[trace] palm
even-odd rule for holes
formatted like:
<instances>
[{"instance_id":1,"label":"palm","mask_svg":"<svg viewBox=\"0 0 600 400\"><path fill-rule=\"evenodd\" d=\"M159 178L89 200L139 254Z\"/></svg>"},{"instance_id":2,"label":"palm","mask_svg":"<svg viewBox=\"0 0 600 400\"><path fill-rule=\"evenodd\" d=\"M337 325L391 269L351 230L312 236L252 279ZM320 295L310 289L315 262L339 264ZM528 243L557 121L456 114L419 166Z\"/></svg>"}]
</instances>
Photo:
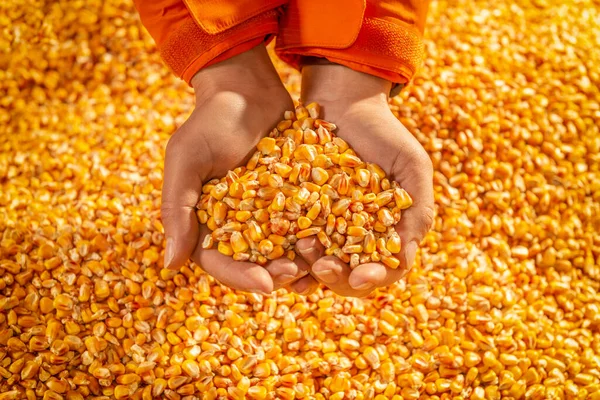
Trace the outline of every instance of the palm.
<instances>
[{"instance_id":1,"label":"palm","mask_svg":"<svg viewBox=\"0 0 600 400\"><path fill-rule=\"evenodd\" d=\"M169 143L165 164L165 183L163 190L163 199L177 199L175 203L164 200L162 208L163 220L168 220L171 227L176 226L190 249L192 260L220 282L235 289L268 293L277 288L292 282L306 272L309 267L301 260L297 263L284 258L271 262L264 267L248 262L237 262L213 249L207 250L202 248L201 243L210 232L206 225L199 225L194 214L194 207L198 199L202 184L213 178L223 176L229 171L244 163L252 153L260 138L264 137L277 122L284 111L293 107L288 95L277 101L270 103L228 92L219 94L198 105L188 120L175 134Z\"/></svg>"},{"instance_id":2,"label":"palm","mask_svg":"<svg viewBox=\"0 0 600 400\"><path fill-rule=\"evenodd\" d=\"M379 263L369 263L361 265L353 270L336 257L323 256L324 248L317 243L305 241L298 244L301 250L305 248L316 247L312 255L303 255L312 266L312 272L335 270L338 280L334 283L323 282L340 295L363 297L376 287L389 285L402 277L411 266L418 243L431 227L433 216L432 166L428 155L419 143L385 106L366 104L359 105L340 111L330 107L326 112L325 117L335 122L338 127L337 133L353 147L362 159L379 164L386 172L391 180L397 181L414 199L414 206L403 212L402 219L396 228L402 240L403 248L399 256L402 265L397 269L390 269Z\"/></svg>"}]
</instances>

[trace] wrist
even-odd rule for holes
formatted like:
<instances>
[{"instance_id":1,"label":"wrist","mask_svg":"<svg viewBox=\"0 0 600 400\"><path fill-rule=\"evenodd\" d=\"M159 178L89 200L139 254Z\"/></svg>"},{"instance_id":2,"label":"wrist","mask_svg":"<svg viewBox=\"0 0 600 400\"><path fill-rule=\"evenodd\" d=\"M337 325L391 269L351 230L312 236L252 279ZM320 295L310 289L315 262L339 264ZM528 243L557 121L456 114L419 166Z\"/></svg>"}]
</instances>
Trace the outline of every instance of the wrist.
<instances>
[{"instance_id":1,"label":"wrist","mask_svg":"<svg viewBox=\"0 0 600 400\"><path fill-rule=\"evenodd\" d=\"M234 92L243 96L250 97L259 95L264 96L276 93L277 95L285 93L285 89L270 59L265 46L261 44L245 52L218 63L202 69L195 74L190 82L195 92L197 105L219 93L226 92Z\"/></svg>"},{"instance_id":2,"label":"wrist","mask_svg":"<svg viewBox=\"0 0 600 400\"><path fill-rule=\"evenodd\" d=\"M306 64L302 69L302 93L301 98L303 103L307 104L314 101L320 104L326 118L339 117L351 107L356 106L383 107L388 108L388 96L392 87L392 83L384 79L371 75L356 71L342 65L330 63Z\"/></svg>"}]
</instances>

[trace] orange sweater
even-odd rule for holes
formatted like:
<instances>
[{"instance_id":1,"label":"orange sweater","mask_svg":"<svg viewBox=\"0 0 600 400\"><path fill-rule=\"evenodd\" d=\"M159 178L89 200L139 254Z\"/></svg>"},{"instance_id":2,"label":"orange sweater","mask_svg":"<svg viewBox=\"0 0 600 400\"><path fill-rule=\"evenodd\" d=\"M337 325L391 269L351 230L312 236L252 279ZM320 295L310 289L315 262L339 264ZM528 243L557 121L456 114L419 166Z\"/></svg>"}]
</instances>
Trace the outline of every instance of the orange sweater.
<instances>
[{"instance_id":1,"label":"orange sweater","mask_svg":"<svg viewBox=\"0 0 600 400\"><path fill-rule=\"evenodd\" d=\"M277 35L276 52L283 60L298 68L302 65L302 56L324 57L333 62L398 83L405 83L411 79L422 60L423 54L422 36L429 1L407 0L195 0L134 0L143 23L153 37L164 60L176 74L189 83L192 77L202 68L241 53Z\"/></svg>"}]
</instances>

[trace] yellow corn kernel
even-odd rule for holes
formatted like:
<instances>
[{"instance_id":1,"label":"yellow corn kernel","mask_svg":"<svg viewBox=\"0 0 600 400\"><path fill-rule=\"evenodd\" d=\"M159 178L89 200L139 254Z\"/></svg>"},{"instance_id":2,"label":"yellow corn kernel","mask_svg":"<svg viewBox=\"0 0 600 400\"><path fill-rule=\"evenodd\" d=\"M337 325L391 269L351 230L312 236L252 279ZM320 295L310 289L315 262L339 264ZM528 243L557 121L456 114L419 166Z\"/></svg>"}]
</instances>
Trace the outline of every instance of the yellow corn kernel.
<instances>
[{"instance_id":1,"label":"yellow corn kernel","mask_svg":"<svg viewBox=\"0 0 600 400\"><path fill-rule=\"evenodd\" d=\"M308 200L310 195L310 191L309 190L305 188L301 188L296 194L293 198L294 202L300 205L305 205Z\"/></svg>"},{"instance_id":2,"label":"yellow corn kernel","mask_svg":"<svg viewBox=\"0 0 600 400\"><path fill-rule=\"evenodd\" d=\"M284 332L283 337L286 342L291 342L299 340L302 338L302 333L300 329L298 328L289 328L284 330Z\"/></svg>"},{"instance_id":3,"label":"yellow corn kernel","mask_svg":"<svg viewBox=\"0 0 600 400\"><path fill-rule=\"evenodd\" d=\"M303 134L303 142L306 144L318 144L319 142L319 138L317 134L314 130L310 129L306 129ZM303 121L307 121L309 119L307 119Z\"/></svg>"},{"instance_id":4,"label":"yellow corn kernel","mask_svg":"<svg viewBox=\"0 0 600 400\"><path fill-rule=\"evenodd\" d=\"M221 182L214 186L210 192L210 195L217 200L222 200L228 192L229 188L227 184L225 182Z\"/></svg>"},{"instance_id":5,"label":"yellow corn kernel","mask_svg":"<svg viewBox=\"0 0 600 400\"><path fill-rule=\"evenodd\" d=\"M282 132L291 127L292 123L293 122L289 119L287 119L280 121L277 125L277 129Z\"/></svg>"},{"instance_id":6,"label":"yellow corn kernel","mask_svg":"<svg viewBox=\"0 0 600 400\"><path fill-rule=\"evenodd\" d=\"M227 205L220 201L217 201L214 206L213 209L212 217L217 225L222 225L224 222L227 215L228 207Z\"/></svg>"},{"instance_id":7,"label":"yellow corn kernel","mask_svg":"<svg viewBox=\"0 0 600 400\"><path fill-rule=\"evenodd\" d=\"M363 250L363 249L362 245L358 244L354 245L345 245L342 249L343 252L349 254L361 253Z\"/></svg>"},{"instance_id":8,"label":"yellow corn kernel","mask_svg":"<svg viewBox=\"0 0 600 400\"><path fill-rule=\"evenodd\" d=\"M328 181L329 177L329 175L327 171L323 168L319 167L314 167L316 168L312 168L311 175L313 182L319 186L324 184Z\"/></svg>"},{"instance_id":9,"label":"yellow corn kernel","mask_svg":"<svg viewBox=\"0 0 600 400\"><path fill-rule=\"evenodd\" d=\"M261 139L257 145L257 149L263 154L269 154L275 151L276 146L276 142L274 138L266 137Z\"/></svg>"},{"instance_id":10,"label":"yellow corn kernel","mask_svg":"<svg viewBox=\"0 0 600 400\"><path fill-rule=\"evenodd\" d=\"M220 253L227 256L232 256L234 253L234 251L231 244L226 242L219 242L218 246L217 248Z\"/></svg>"},{"instance_id":11,"label":"yellow corn kernel","mask_svg":"<svg viewBox=\"0 0 600 400\"><path fill-rule=\"evenodd\" d=\"M341 249L339 248L337 248L333 250L333 254L345 263L349 263L350 261L350 256Z\"/></svg>"},{"instance_id":12,"label":"yellow corn kernel","mask_svg":"<svg viewBox=\"0 0 600 400\"><path fill-rule=\"evenodd\" d=\"M265 257L270 260L274 260L281 257L285 254L285 252L284 248L280 245L276 245L272 248L274 249Z\"/></svg>"},{"instance_id":13,"label":"yellow corn kernel","mask_svg":"<svg viewBox=\"0 0 600 400\"><path fill-rule=\"evenodd\" d=\"M237 221L242 223L247 221L248 220L252 217L252 213L249 211L237 211L235 215L235 217Z\"/></svg>"},{"instance_id":14,"label":"yellow corn kernel","mask_svg":"<svg viewBox=\"0 0 600 400\"><path fill-rule=\"evenodd\" d=\"M135 315L138 320L145 321L151 319L155 314L155 309L152 307L143 307L136 310Z\"/></svg>"},{"instance_id":15,"label":"yellow corn kernel","mask_svg":"<svg viewBox=\"0 0 600 400\"><path fill-rule=\"evenodd\" d=\"M298 160L305 160L309 162L314 161L318 153L314 145L310 144L302 144L297 147L294 153L295 158ZM292 173L293 175L293 170Z\"/></svg>"},{"instance_id":16,"label":"yellow corn kernel","mask_svg":"<svg viewBox=\"0 0 600 400\"><path fill-rule=\"evenodd\" d=\"M388 209L384 208L382 208L377 212L379 222L380 222L386 227L392 226L394 224L394 220L392 214ZM381 192L384 193L386 192Z\"/></svg>"},{"instance_id":17,"label":"yellow corn kernel","mask_svg":"<svg viewBox=\"0 0 600 400\"><path fill-rule=\"evenodd\" d=\"M316 119L319 117L320 113L320 106L318 103L312 102L313 103L309 103L306 107L306 109L310 117L311 118Z\"/></svg>"},{"instance_id":18,"label":"yellow corn kernel","mask_svg":"<svg viewBox=\"0 0 600 400\"><path fill-rule=\"evenodd\" d=\"M326 170L334 165L331 159L328 155L324 154L318 154L315 158L311 163L312 166L316 168L317 167Z\"/></svg>"},{"instance_id":19,"label":"yellow corn kernel","mask_svg":"<svg viewBox=\"0 0 600 400\"><path fill-rule=\"evenodd\" d=\"M351 226L346 230L347 235L352 236L359 237L361 238L366 237L367 233L366 229L360 226Z\"/></svg>"},{"instance_id":20,"label":"yellow corn kernel","mask_svg":"<svg viewBox=\"0 0 600 400\"><path fill-rule=\"evenodd\" d=\"M243 198L244 190L242 183L235 181L229 185L229 189L228 194L230 197L238 199L242 199Z\"/></svg>"},{"instance_id":21,"label":"yellow corn kernel","mask_svg":"<svg viewBox=\"0 0 600 400\"><path fill-rule=\"evenodd\" d=\"M336 231L340 234L342 235L346 233L347 228L347 224L346 220L342 217L338 217L336 220L335 225Z\"/></svg>"},{"instance_id":22,"label":"yellow corn kernel","mask_svg":"<svg viewBox=\"0 0 600 400\"><path fill-rule=\"evenodd\" d=\"M272 252L274 248L274 245L272 241L268 239L264 239L259 243L258 247L258 251L265 256L266 256ZM270 237L272 236L274 235L270 235Z\"/></svg>"},{"instance_id":23,"label":"yellow corn kernel","mask_svg":"<svg viewBox=\"0 0 600 400\"><path fill-rule=\"evenodd\" d=\"M381 260L383 263L385 265L390 268L395 269L399 267L400 262L396 257L392 256L388 256L382 255Z\"/></svg>"},{"instance_id":24,"label":"yellow corn kernel","mask_svg":"<svg viewBox=\"0 0 600 400\"><path fill-rule=\"evenodd\" d=\"M280 176L276 174L270 174L268 177L267 181L267 185L272 188L281 188L283 185L283 178Z\"/></svg>"},{"instance_id":25,"label":"yellow corn kernel","mask_svg":"<svg viewBox=\"0 0 600 400\"><path fill-rule=\"evenodd\" d=\"M312 224L312 220L306 217L301 217L297 219L298 227L301 229L305 229L309 228Z\"/></svg>"},{"instance_id":26,"label":"yellow corn kernel","mask_svg":"<svg viewBox=\"0 0 600 400\"><path fill-rule=\"evenodd\" d=\"M348 151L349 146L344 140L338 137L336 137L332 139L333 144L338 148L339 153L344 153L347 149Z\"/></svg>"},{"instance_id":27,"label":"yellow corn kernel","mask_svg":"<svg viewBox=\"0 0 600 400\"><path fill-rule=\"evenodd\" d=\"M322 227L314 227L302 230L301 230L296 234L297 238L302 239L300 238L304 238L315 235L322 231Z\"/></svg>"},{"instance_id":28,"label":"yellow corn kernel","mask_svg":"<svg viewBox=\"0 0 600 400\"><path fill-rule=\"evenodd\" d=\"M264 234L262 230L258 224L254 221L248 221L248 227L250 236L254 242L259 242L265 238Z\"/></svg>"},{"instance_id":29,"label":"yellow corn kernel","mask_svg":"<svg viewBox=\"0 0 600 400\"><path fill-rule=\"evenodd\" d=\"M70 311L73 307L74 304L72 299L68 296L65 294L59 294L54 300L53 304L54 308L59 310Z\"/></svg>"},{"instance_id":30,"label":"yellow corn kernel","mask_svg":"<svg viewBox=\"0 0 600 400\"><path fill-rule=\"evenodd\" d=\"M396 254L400 252L401 248L401 240L399 235L395 232L393 232L388 238L385 246L388 251L393 254Z\"/></svg>"},{"instance_id":31,"label":"yellow corn kernel","mask_svg":"<svg viewBox=\"0 0 600 400\"><path fill-rule=\"evenodd\" d=\"M365 253L369 254L373 253L376 249L376 240L374 234L371 232L367 232L365 235L363 245L363 249Z\"/></svg>"},{"instance_id":32,"label":"yellow corn kernel","mask_svg":"<svg viewBox=\"0 0 600 400\"><path fill-rule=\"evenodd\" d=\"M348 154L349 153L344 153L340 155L339 161L339 165L343 167L347 167L354 168L363 165L363 163L359 158L354 155Z\"/></svg>"},{"instance_id":33,"label":"yellow corn kernel","mask_svg":"<svg viewBox=\"0 0 600 400\"><path fill-rule=\"evenodd\" d=\"M347 198L343 198L345 199L341 199L333 204L331 210L332 214L336 216L341 216L348 208L350 206L351 200Z\"/></svg>"},{"instance_id":34,"label":"yellow corn kernel","mask_svg":"<svg viewBox=\"0 0 600 400\"><path fill-rule=\"evenodd\" d=\"M380 358L379 354L373 347L369 346L368 346L363 350L362 355L367 362L371 367L371 368L375 369L379 368L380 364Z\"/></svg>"},{"instance_id":35,"label":"yellow corn kernel","mask_svg":"<svg viewBox=\"0 0 600 400\"><path fill-rule=\"evenodd\" d=\"M396 204L396 207L401 208L399 209L403 210L411 206L413 202L410 196L405 190L400 188L396 188L394 191L394 200Z\"/></svg>"},{"instance_id":36,"label":"yellow corn kernel","mask_svg":"<svg viewBox=\"0 0 600 400\"><path fill-rule=\"evenodd\" d=\"M249 249L249 245L248 244L244 239L241 233L237 231L236 231L232 233L230 241L233 252L237 253L241 253L245 252Z\"/></svg>"},{"instance_id":37,"label":"yellow corn kernel","mask_svg":"<svg viewBox=\"0 0 600 400\"><path fill-rule=\"evenodd\" d=\"M321 231L320 230L317 234L317 237L318 239L325 248L329 249L332 245L331 239L329 238L325 232Z\"/></svg>"}]
</instances>

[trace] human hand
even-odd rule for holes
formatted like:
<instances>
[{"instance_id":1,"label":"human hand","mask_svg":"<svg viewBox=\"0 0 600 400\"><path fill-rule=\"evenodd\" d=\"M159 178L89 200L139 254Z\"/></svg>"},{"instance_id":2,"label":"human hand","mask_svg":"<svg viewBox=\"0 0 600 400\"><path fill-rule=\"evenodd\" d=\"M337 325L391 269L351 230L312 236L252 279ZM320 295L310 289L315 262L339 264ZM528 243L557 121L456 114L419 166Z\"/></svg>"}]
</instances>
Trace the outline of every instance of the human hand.
<instances>
[{"instance_id":1,"label":"human hand","mask_svg":"<svg viewBox=\"0 0 600 400\"><path fill-rule=\"evenodd\" d=\"M339 129L335 133L347 142L363 160L376 163L387 173L389 179L397 181L412 197L414 204L402 213L402 219L395 228L401 238L402 248L398 256L401 262L397 269L390 269L379 263L367 263L352 269L337 257L324 255L325 250L318 240L309 238L298 241L296 248L299 253L311 266L311 275L338 294L345 296L364 297L376 288L390 285L403 277L413 264L419 243L431 227L434 215L433 182L433 172L431 160L422 146L391 112L387 102L387 96L391 88L391 83L380 78L354 71L341 65L330 64L303 67L303 80L302 97L304 105L314 101L320 104L324 119L335 123Z\"/></svg>"},{"instance_id":2,"label":"human hand","mask_svg":"<svg viewBox=\"0 0 600 400\"><path fill-rule=\"evenodd\" d=\"M252 292L269 293L278 288L289 285L291 289L303 294L318 285L308 274L309 266L299 256L295 262L285 258L272 261L264 267L253 263L236 261L214 249L206 250L201 245L205 236L211 233L207 227L198 223L195 207L200 197L202 185L212 178L224 176L228 171L245 164L260 139L268 134L280 119L284 111L293 109L293 103L271 63L263 45L200 71L192 80L196 95L196 106L190 117L170 139L166 149L163 194L161 210L167 241L165 256L165 268L178 269L190 258L221 283L236 289Z\"/></svg>"}]
</instances>

